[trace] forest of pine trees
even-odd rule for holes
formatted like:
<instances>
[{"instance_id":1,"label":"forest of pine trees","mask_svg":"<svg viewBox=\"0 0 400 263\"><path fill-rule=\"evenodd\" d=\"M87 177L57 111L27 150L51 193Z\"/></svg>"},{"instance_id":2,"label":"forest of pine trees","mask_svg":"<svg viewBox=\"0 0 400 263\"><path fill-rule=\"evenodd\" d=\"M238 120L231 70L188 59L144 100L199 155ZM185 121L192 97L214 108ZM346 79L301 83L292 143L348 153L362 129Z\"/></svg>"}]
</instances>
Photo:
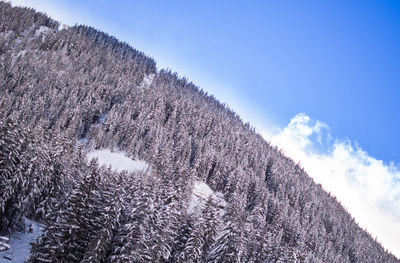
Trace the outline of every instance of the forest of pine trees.
<instances>
[{"instance_id":1,"label":"forest of pine trees","mask_svg":"<svg viewBox=\"0 0 400 263\"><path fill-rule=\"evenodd\" d=\"M189 81L168 70L157 69L155 61L126 44L104 33L87 26L62 27L46 15L27 8L13 7L8 3L0 3L0 236L10 234L25 217L45 224L45 231L32 247L29 262L312 262L400 262L359 226L335 198L326 192L309 177L302 168L269 144L235 113ZM100 167L96 159L88 162L85 155L96 148L123 151L130 158L143 160L150 164L150 170L135 172L117 172L108 167ZM207 184L215 193L200 202L195 209L189 209L193 196L193 187L199 182Z\"/></svg>"}]
</instances>

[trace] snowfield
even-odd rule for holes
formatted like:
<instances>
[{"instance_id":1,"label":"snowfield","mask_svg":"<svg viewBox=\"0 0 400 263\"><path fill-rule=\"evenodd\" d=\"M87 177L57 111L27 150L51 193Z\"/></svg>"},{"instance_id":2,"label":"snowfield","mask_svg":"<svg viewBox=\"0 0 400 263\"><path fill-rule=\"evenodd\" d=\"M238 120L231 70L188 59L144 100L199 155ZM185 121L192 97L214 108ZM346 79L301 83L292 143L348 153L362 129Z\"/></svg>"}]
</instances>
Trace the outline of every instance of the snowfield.
<instances>
[{"instance_id":1,"label":"snowfield","mask_svg":"<svg viewBox=\"0 0 400 263\"><path fill-rule=\"evenodd\" d=\"M44 38L48 33L51 29L49 27L45 26L40 26L40 28L36 30L35 35L33 36L37 37L42 36L42 41L44 41Z\"/></svg>"},{"instance_id":2,"label":"snowfield","mask_svg":"<svg viewBox=\"0 0 400 263\"><path fill-rule=\"evenodd\" d=\"M201 210L208 200L209 198L213 198L216 202L221 210L221 214L220 214L222 217L223 209L226 205L226 203L221 193L215 193L206 183L201 181L198 181L194 184L192 193L191 200L188 207L188 211L189 213L193 213L199 210Z\"/></svg>"},{"instance_id":3,"label":"snowfield","mask_svg":"<svg viewBox=\"0 0 400 263\"><path fill-rule=\"evenodd\" d=\"M148 169L150 165L146 162L141 160L133 160L127 157L125 153L121 152L112 152L108 149L101 149L103 150L98 150L90 152L86 156L89 162L94 158L98 158L99 165L111 166L114 171L120 172L124 170L129 172L140 171L144 171Z\"/></svg>"},{"instance_id":4,"label":"snowfield","mask_svg":"<svg viewBox=\"0 0 400 263\"><path fill-rule=\"evenodd\" d=\"M139 86L139 88L144 88L149 87L152 83L155 76L155 74L150 74L146 76L145 76L142 82Z\"/></svg>"},{"instance_id":5,"label":"snowfield","mask_svg":"<svg viewBox=\"0 0 400 263\"><path fill-rule=\"evenodd\" d=\"M43 232L43 226L33 221L28 219L24 219L25 231L23 232L15 231L9 238L8 244L10 249L0 252L0 263L11 263L9 262L18 263L22 263L28 260L30 253L31 243L35 243L37 237L39 237Z\"/></svg>"}]
</instances>

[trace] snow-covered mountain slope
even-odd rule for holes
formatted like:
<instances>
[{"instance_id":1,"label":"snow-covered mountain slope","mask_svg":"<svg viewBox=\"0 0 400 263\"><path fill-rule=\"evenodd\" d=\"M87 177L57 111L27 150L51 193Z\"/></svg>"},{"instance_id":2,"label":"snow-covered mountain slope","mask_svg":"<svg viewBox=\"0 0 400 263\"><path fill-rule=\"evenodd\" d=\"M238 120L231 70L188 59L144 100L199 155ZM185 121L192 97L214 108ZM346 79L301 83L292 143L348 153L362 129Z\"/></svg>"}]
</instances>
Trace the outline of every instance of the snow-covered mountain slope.
<instances>
[{"instance_id":1,"label":"snow-covered mountain slope","mask_svg":"<svg viewBox=\"0 0 400 263\"><path fill-rule=\"evenodd\" d=\"M141 52L107 34L87 26L59 27L59 23L31 9L13 7L6 2L0 3L0 236L14 228L22 216L47 222L46 230L39 243L32 246L31 259L49 262L316 262L382 262L399 263L398 259L386 251L371 235L361 229L340 203L311 179L300 166L266 141L229 108L186 79L169 70L157 69L155 61ZM104 169L95 162L87 162L97 156L101 165L111 165L112 169ZM117 149L121 152L112 152L106 149Z\"/></svg>"}]
</instances>

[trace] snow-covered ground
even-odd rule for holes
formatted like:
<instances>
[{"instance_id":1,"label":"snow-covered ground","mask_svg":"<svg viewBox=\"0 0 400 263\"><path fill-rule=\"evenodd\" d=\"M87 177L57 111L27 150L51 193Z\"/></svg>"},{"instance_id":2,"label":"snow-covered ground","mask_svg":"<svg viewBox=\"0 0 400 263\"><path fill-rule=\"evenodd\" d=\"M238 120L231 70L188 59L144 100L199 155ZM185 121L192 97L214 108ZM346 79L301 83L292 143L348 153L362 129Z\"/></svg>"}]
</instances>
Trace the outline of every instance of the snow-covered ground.
<instances>
[{"instance_id":1,"label":"snow-covered ground","mask_svg":"<svg viewBox=\"0 0 400 263\"><path fill-rule=\"evenodd\" d=\"M99 118L99 122L102 124L104 124L104 123L106 120L109 113L108 111L107 113L101 114Z\"/></svg>"},{"instance_id":2,"label":"snow-covered ground","mask_svg":"<svg viewBox=\"0 0 400 263\"><path fill-rule=\"evenodd\" d=\"M44 26L40 26L40 28L36 30L35 35L34 35L36 38L40 36L42 36L42 40L43 42L45 38L48 33L51 29L48 27Z\"/></svg>"},{"instance_id":3,"label":"snow-covered ground","mask_svg":"<svg viewBox=\"0 0 400 263\"><path fill-rule=\"evenodd\" d=\"M148 169L149 165L145 161L139 160L133 160L129 158L122 152L112 152L108 149L101 149L103 150L98 150L91 152L87 153L87 158L90 162L94 158L98 158L99 165L111 166L113 170L115 170L118 172L125 170L129 172L140 171L144 171Z\"/></svg>"},{"instance_id":4,"label":"snow-covered ground","mask_svg":"<svg viewBox=\"0 0 400 263\"><path fill-rule=\"evenodd\" d=\"M150 86L155 76L155 74L150 74L146 76L145 76L142 82L139 86L139 88L143 88L148 87Z\"/></svg>"},{"instance_id":5,"label":"snow-covered ground","mask_svg":"<svg viewBox=\"0 0 400 263\"><path fill-rule=\"evenodd\" d=\"M223 198L222 194L218 193L215 193L206 183L201 181L198 181L194 183L194 184L192 192L191 200L188 207L188 211L189 213L193 213L197 211L202 209L210 197L212 198L221 210L221 216L223 212L223 208L226 206L226 202Z\"/></svg>"},{"instance_id":6,"label":"snow-covered ground","mask_svg":"<svg viewBox=\"0 0 400 263\"><path fill-rule=\"evenodd\" d=\"M10 249L0 252L0 263L11 263L9 262L18 263L22 263L28 260L30 252L31 244L35 242L36 238L43 233L43 226L35 222L28 219L24 219L25 225L25 232L20 232L16 231L10 236L8 244L10 247Z\"/></svg>"}]
</instances>

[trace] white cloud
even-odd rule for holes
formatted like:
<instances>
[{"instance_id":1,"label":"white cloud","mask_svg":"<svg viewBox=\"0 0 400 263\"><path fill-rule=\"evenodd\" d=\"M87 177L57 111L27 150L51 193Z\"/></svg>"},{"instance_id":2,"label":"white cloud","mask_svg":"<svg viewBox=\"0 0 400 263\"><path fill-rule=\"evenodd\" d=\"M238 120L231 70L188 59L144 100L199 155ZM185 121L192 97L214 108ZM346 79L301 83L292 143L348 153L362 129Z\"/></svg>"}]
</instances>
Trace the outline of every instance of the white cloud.
<instances>
[{"instance_id":1,"label":"white cloud","mask_svg":"<svg viewBox=\"0 0 400 263\"><path fill-rule=\"evenodd\" d=\"M300 164L314 180L322 185L324 189L334 195L351 214L359 224L380 241L382 245L398 257L400 257L400 204L400 170L392 164L387 164L370 156L358 146L349 141L332 140L328 125L318 121L314 122L306 115L301 113L295 116L284 129L267 130L261 133L264 138L280 148L290 157Z\"/></svg>"}]
</instances>

